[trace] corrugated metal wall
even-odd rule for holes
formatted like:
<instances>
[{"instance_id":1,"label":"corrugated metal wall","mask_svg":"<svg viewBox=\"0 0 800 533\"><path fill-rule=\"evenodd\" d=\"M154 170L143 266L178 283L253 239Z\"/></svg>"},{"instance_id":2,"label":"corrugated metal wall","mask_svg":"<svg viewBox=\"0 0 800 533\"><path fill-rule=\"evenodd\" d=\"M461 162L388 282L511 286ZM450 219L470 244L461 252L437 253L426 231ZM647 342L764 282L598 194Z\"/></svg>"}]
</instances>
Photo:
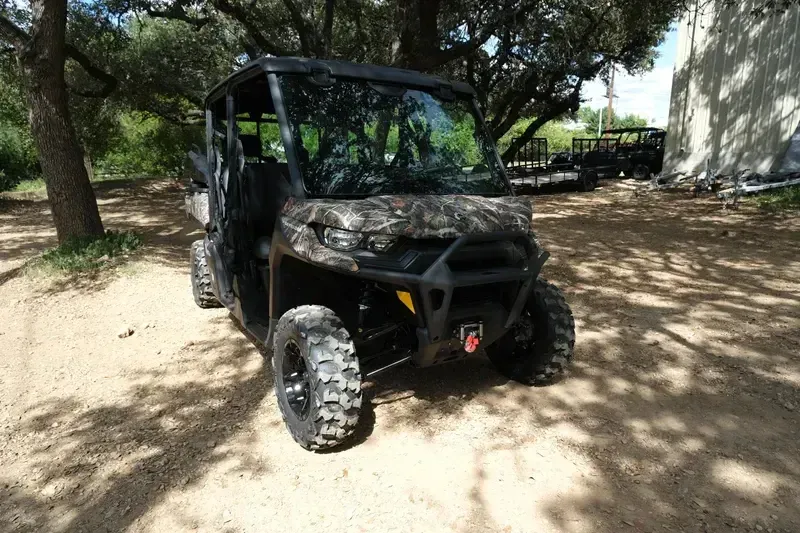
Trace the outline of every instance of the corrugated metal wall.
<instances>
[{"instance_id":1,"label":"corrugated metal wall","mask_svg":"<svg viewBox=\"0 0 800 533\"><path fill-rule=\"evenodd\" d=\"M800 9L794 7L781 16L759 19L750 14L755 1L743 1L736 7L723 10L708 0L693 0L697 8L681 21L678 34L678 46L672 89L665 164L665 170L677 169L690 170L704 168L707 159L711 159L712 165L726 171L745 168L763 172L777 167L800 120Z\"/></svg>"}]
</instances>

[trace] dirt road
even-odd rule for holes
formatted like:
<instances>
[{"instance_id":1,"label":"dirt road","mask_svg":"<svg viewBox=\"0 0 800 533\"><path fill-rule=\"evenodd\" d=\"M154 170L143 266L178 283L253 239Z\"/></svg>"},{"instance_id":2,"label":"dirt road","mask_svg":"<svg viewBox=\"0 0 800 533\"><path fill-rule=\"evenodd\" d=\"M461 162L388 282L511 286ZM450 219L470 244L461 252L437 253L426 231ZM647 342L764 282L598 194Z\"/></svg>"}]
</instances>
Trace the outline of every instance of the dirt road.
<instances>
[{"instance_id":1,"label":"dirt road","mask_svg":"<svg viewBox=\"0 0 800 533\"><path fill-rule=\"evenodd\" d=\"M193 306L188 277L188 246L199 234L182 216L180 191L165 180L100 191L101 209L108 228L135 228L145 234L146 248L129 263L93 278L39 279L22 273L20 265L54 241L45 202L0 202L0 531L63 532L243 532L302 531L405 532L600 532L800 531L800 221L723 212L714 201L634 194L628 183L607 184L593 193L561 194L535 198L535 225L551 256L544 275L564 288L577 320L576 366L568 380L547 388L529 388L503 380L483 358L426 371L404 368L377 377L367 388L370 400L360 433L349 448L315 455L299 448L284 430L272 393L268 364L223 311L203 311ZM120 340L116 332L129 325L134 335Z\"/></svg>"}]
</instances>

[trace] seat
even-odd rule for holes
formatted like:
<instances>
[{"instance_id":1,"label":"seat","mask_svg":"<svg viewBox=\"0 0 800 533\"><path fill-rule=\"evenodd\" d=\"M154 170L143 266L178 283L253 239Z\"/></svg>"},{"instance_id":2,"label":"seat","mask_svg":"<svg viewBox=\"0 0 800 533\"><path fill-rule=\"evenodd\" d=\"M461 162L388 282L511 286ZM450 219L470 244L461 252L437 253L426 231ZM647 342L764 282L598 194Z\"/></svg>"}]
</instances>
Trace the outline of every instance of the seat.
<instances>
[{"instance_id":1,"label":"seat","mask_svg":"<svg viewBox=\"0 0 800 533\"><path fill-rule=\"evenodd\" d=\"M258 136L239 134L237 141L237 163L244 194L244 205L245 215L253 240L252 255L262 261L268 261L271 239L280 210L291 193L289 181L288 164L275 162L248 163L247 158L256 158L260 161L264 160L261 153L261 142Z\"/></svg>"},{"instance_id":2,"label":"seat","mask_svg":"<svg viewBox=\"0 0 800 533\"><path fill-rule=\"evenodd\" d=\"M246 188L245 193L248 225L252 232L254 239L253 255L260 260L268 260L272 236L279 213L291 193L288 177L288 165L284 163L260 163L246 165L244 171Z\"/></svg>"},{"instance_id":3,"label":"seat","mask_svg":"<svg viewBox=\"0 0 800 533\"><path fill-rule=\"evenodd\" d=\"M261 147L261 142L258 136L256 135L239 134L238 140L241 144L242 152L242 156L249 158L258 158L259 162L262 160Z\"/></svg>"}]
</instances>

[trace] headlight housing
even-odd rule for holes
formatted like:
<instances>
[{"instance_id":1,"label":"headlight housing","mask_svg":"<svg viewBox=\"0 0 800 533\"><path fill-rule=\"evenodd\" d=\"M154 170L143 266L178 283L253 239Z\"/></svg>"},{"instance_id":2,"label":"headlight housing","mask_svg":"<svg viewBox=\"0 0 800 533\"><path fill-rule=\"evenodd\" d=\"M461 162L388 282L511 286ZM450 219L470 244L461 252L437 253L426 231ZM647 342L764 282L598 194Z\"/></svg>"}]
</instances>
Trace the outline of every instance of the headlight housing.
<instances>
[{"instance_id":1,"label":"headlight housing","mask_svg":"<svg viewBox=\"0 0 800 533\"><path fill-rule=\"evenodd\" d=\"M351 251L356 249L360 246L364 239L364 234L359 232L354 232L328 227L323 230L324 244L333 249L341 251Z\"/></svg>"},{"instance_id":2,"label":"headlight housing","mask_svg":"<svg viewBox=\"0 0 800 533\"><path fill-rule=\"evenodd\" d=\"M322 242L330 248L339 251L352 251L360 248L380 253L389 251L398 240L398 236L379 234L367 234L360 232L355 232L329 227L325 227L322 232Z\"/></svg>"},{"instance_id":3,"label":"headlight housing","mask_svg":"<svg viewBox=\"0 0 800 533\"><path fill-rule=\"evenodd\" d=\"M372 234L367 237L366 244L366 248L371 251L382 252L386 252L394 245L397 240L397 236L378 234Z\"/></svg>"}]
</instances>

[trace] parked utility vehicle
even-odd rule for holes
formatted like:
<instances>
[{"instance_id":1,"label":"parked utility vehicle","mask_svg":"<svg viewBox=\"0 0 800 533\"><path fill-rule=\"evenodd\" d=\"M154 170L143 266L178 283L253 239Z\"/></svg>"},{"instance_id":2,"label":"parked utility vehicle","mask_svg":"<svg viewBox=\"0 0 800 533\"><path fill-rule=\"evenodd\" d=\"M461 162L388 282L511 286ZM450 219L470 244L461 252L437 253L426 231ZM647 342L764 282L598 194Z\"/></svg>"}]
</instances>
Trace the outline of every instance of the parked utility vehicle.
<instances>
[{"instance_id":1,"label":"parked utility vehicle","mask_svg":"<svg viewBox=\"0 0 800 533\"><path fill-rule=\"evenodd\" d=\"M196 303L201 307L226 306L251 334L272 349L275 393L288 430L299 444L312 450L338 446L356 427L362 402L361 379L405 362L422 368L459 359L481 348L504 375L527 384L547 383L563 373L573 356L574 320L562 293L538 275L547 257L531 230L531 204L515 196L468 85L403 70L341 62L267 57L247 65L212 90L206 101L207 157L191 154L198 168L186 197L187 210L205 226L206 236L192 245L192 284Z\"/></svg>"}]
</instances>

